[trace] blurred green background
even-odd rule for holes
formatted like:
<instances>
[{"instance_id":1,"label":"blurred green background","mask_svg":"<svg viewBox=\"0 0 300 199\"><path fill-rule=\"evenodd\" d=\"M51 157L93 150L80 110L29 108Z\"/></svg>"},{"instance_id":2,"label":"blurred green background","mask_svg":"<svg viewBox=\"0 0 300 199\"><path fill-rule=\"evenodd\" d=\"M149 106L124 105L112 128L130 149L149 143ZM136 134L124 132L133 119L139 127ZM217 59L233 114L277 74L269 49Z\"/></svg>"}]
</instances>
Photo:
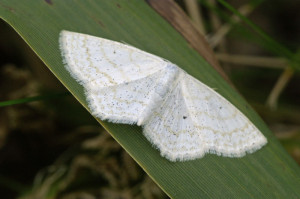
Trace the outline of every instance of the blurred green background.
<instances>
[{"instance_id":1,"label":"blurred green background","mask_svg":"<svg viewBox=\"0 0 300 199\"><path fill-rule=\"evenodd\" d=\"M88 198L97 195L103 198L168 198L118 144L104 131L90 114L69 94L64 96L17 105L0 107L0 194L2 198L14 198L28 190L33 189L36 196L50 189L60 193L59 198L76 197ZM176 1L193 19L197 27L203 31L210 44L214 44L214 50L224 70L239 92L254 108L260 115L293 158L300 164L300 77L299 72L289 68L289 62L263 47L257 40L257 35L245 27L243 22L235 22L229 23L224 15L230 18L231 14L221 4L215 4L215 10L203 3L198 3L198 8L201 12L202 29L185 1ZM33 96L54 94L67 92L60 83L10 26L0 20L0 101L18 99ZM276 1L265 0L258 3L253 10L239 9L247 13L247 18L251 20L281 44L294 52L298 52L300 41L300 1L289 0L285 1ZM248 1L232 0L228 1L235 9L244 8ZM64 181L64 186L55 188L55 182Z\"/></svg>"}]
</instances>

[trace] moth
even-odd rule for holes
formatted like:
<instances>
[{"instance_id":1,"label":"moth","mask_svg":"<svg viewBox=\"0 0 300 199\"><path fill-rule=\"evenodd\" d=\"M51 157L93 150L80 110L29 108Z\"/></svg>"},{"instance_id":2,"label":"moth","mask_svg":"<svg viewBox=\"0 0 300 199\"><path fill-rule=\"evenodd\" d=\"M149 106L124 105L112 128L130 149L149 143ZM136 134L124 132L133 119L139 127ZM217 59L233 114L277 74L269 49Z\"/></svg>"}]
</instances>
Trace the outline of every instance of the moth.
<instances>
[{"instance_id":1,"label":"moth","mask_svg":"<svg viewBox=\"0 0 300 199\"><path fill-rule=\"evenodd\" d=\"M70 73L84 88L89 108L95 117L115 123L136 124L143 127L143 135L159 150L161 155L171 161L185 161L203 157L207 153L212 153L223 156L232 157L242 157L247 153L251 153L259 149L267 143L267 139L263 135L246 116L227 100L211 88L199 81L171 62L128 45L97 37L84 34L66 31L61 31L59 39L60 48L65 66Z\"/></svg>"}]
</instances>

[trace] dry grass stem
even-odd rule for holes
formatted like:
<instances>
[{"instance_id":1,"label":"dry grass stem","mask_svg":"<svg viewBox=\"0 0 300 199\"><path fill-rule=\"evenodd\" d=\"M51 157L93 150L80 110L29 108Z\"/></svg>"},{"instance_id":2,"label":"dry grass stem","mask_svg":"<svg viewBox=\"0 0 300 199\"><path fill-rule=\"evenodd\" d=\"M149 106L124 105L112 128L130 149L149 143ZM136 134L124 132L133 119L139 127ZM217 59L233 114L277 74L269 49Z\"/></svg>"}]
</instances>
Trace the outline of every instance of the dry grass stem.
<instances>
[{"instance_id":1,"label":"dry grass stem","mask_svg":"<svg viewBox=\"0 0 300 199\"><path fill-rule=\"evenodd\" d=\"M221 20L218 15L216 15L214 11L210 10L208 10L209 14L209 17L212 28L212 32L217 32L217 31L221 26L222 23ZM228 51L226 49L226 39L225 37L219 42L218 47L218 52L224 52ZM217 5L216 0L208 0L209 4L214 6L216 7ZM224 65L223 66L224 68Z\"/></svg>"},{"instance_id":2,"label":"dry grass stem","mask_svg":"<svg viewBox=\"0 0 300 199\"><path fill-rule=\"evenodd\" d=\"M214 48L219 44L231 29L232 28L234 24L238 23L242 20L238 17L239 16L233 15L230 21L233 23L227 23L220 27L218 31L213 35L212 36L207 38L208 41L211 47ZM250 14L253 10L254 9L252 5L247 4L242 6L237 10L243 15L246 16Z\"/></svg>"},{"instance_id":3,"label":"dry grass stem","mask_svg":"<svg viewBox=\"0 0 300 199\"><path fill-rule=\"evenodd\" d=\"M232 63L230 64L244 65L260 67L275 68L283 69L287 67L287 63L288 64L286 60L282 58L272 57L261 57L257 56L241 55L234 55L219 53L216 54L217 59L221 62Z\"/></svg>"},{"instance_id":4,"label":"dry grass stem","mask_svg":"<svg viewBox=\"0 0 300 199\"><path fill-rule=\"evenodd\" d=\"M292 68L288 67L287 67L280 76L276 83L267 99L266 104L271 110L275 110L277 107L278 99L280 95L288 83L291 78L292 78L294 71Z\"/></svg>"},{"instance_id":5,"label":"dry grass stem","mask_svg":"<svg viewBox=\"0 0 300 199\"><path fill-rule=\"evenodd\" d=\"M194 25L198 30L201 34L205 35L206 33L206 31L203 22L201 13L201 9L199 7L197 0L185 0L184 3L185 3L188 15L190 16Z\"/></svg>"}]
</instances>

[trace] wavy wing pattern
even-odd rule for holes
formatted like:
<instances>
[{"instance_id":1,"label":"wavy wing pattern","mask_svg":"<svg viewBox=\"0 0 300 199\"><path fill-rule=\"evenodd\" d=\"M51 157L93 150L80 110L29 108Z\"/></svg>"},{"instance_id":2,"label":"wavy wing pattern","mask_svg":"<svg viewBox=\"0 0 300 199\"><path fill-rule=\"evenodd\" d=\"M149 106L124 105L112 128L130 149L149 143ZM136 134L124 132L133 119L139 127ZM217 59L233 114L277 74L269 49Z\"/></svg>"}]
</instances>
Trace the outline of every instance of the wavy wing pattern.
<instances>
[{"instance_id":1,"label":"wavy wing pattern","mask_svg":"<svg viewBox=\"0 0 300 199\"><path fill-rule=\"evenodd\" d=\"M60 46L66 68L71 74L85 89L88 102L93 115L103 120L119 123L137 124L143 126L143 132L147 139L160 150L161 155L172 161L185 161L203 157L207 153L213 153L224 156L233 157L242 157L247 153L251 153L259 149L268 142L263 135L252 123L249 119L227 100L216 92L175 65L161 58L124 44L88 35L66 31L62 31L60 35Z\"/></svg>"}]
</instances>

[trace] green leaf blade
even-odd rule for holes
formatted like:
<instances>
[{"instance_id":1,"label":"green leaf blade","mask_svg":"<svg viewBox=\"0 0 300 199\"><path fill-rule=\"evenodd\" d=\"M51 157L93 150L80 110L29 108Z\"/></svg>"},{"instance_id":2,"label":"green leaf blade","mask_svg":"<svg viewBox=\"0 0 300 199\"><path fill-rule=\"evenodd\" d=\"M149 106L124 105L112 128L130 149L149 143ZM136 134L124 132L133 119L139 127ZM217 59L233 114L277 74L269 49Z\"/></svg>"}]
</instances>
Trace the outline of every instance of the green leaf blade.
<instances>
[{"instance_id":1,"label":"green leaf blade","mask_svg":"<svg viewBox=\"0 0 300 199\"><path fill-rule=\"evenodd\" d=\"M116 124L103 121L99 121L105 128L124 148L168 195L173 198L292 198L300 197L300 171L298 166L284 150L259 117L235 91L198 55L174 29L157 14L143 1L62 1L52 1L52 5L44 1L36 1L20 2L16 0L3 0L0 4L0 17L13 27L49 68L58 79L64 84L81 103L88 109L83 89L70 75L64 68L59 50L58 37L61 30L66 30L84 33L126 43L169 60L176 64L201 81L213 88L236 106L263 132L268 139L268 144L260 150L241 158L226 158L210 154L201 159L184 162L170 162L160 156L159 151L152 146L142 134L142 129L136 126Z\"/></svg>"}]
</instances>

